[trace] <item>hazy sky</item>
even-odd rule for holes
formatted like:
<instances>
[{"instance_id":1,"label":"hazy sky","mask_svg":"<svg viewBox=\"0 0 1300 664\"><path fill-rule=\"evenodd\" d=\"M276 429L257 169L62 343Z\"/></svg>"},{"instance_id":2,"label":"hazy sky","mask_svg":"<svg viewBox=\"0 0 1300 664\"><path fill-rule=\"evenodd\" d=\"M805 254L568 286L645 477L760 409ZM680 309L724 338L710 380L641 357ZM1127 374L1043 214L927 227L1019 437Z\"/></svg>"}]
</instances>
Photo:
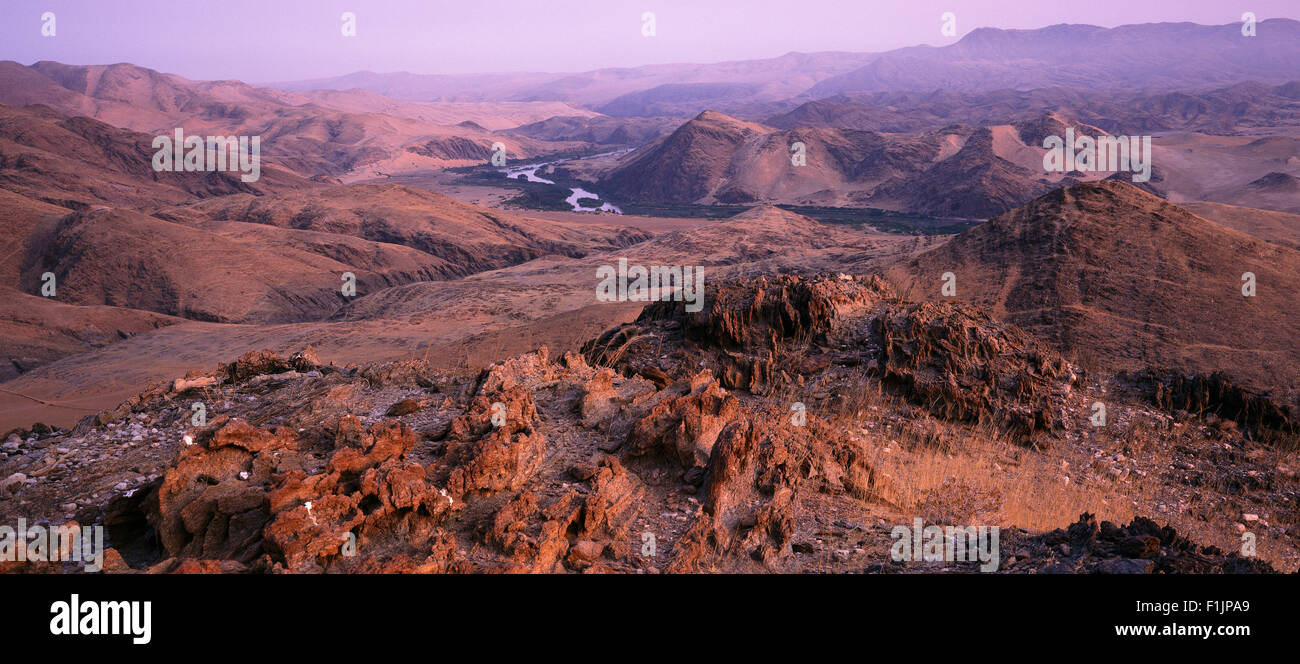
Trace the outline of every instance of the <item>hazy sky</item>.
<instances>
[{"instance_id":1,"label":"hazy sky","mask_svg":"<svg viewBox=\"0 0 1300 664\"><path fill-rule=\"evenodd\" d=\"M940 35L941 14L956 13L958 38L976 27L1033 28L1059 23L1085 23L1104 26L1161 21L1187 21L1205 24L1239 23L1243 11L1252 11L1260 20L1276 17L1300 18L1298 0L938 0L469 0L4 0L0 10L0 58L28 64L43 59L81 65L128 62L196 79L236 78L254 83L340 75L358 70L457 73L512 71L581 71L603 67L675 62L709 62L777 56L792 51L878 51L919 44L943 45L957 40ZM56 36L41 37L41 15L48 10L56 15ZM357 37L341 35L341 13L356 13ZM655 14L656 37L642 36L642 14Z\"/></svg>"}]
</instances>

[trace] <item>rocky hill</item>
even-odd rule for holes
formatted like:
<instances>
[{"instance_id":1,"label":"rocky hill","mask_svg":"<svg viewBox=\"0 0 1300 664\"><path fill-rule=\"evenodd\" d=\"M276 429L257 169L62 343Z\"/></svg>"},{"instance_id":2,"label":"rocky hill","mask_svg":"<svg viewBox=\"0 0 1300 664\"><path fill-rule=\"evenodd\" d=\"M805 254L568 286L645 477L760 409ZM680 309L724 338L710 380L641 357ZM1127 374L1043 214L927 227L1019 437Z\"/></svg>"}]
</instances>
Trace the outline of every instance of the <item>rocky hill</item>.
<instances>
[{"instance_id":1,"label":"rocky hill","mask_svg":"<svg viewBox=\"0 0 1300 664\"><path fill-rule=\"evenodd\" d=\"M1300 333L1300 323L1290 312L1290 303L1300 296L1300 253L1295 248L1271 243L1204 219L1121 181L1079 184L1053 191L1016 210L1004 214L896 267L892 273L918 297L940 301L943 273L955 275L956 300L980 304L999 317L1031 331L1067 354L1110 369L1156 366L1177 368L1194 373L1222 370L1242 382L1281 394L1296 395L1300 357L1290 340ZM1253 273L1257 290L1249 297L1243 295L1243 274Z\"/></svg>"}]
</instances>

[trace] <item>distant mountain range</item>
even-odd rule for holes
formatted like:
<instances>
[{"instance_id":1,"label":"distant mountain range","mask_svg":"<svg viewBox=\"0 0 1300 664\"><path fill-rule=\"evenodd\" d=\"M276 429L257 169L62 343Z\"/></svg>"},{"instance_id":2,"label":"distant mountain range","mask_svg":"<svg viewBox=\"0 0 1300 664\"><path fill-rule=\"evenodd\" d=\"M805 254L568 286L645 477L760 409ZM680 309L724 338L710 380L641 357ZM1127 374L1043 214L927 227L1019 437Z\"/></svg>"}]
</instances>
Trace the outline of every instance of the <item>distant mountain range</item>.
<instances>
[{"instance_id":1,"label":"distant mountain range","mask_svg":"<svg viewBox=\"0 0 1300 664\"><path fill-rule=\"evenodd\" d=\"M934 129L953 123L986 124L1031 118L1045 111L1059 112L1117 135L1172 131L1196 131L1215 134L1256 133L1274 128L1300 126L1300 80L1273 86L1251 80L1216 89L1197 91L1110 91L1100 92L1064 87L969 92L948 90L859 93L839 94L806 102L793 109L765 119L764 124L785 129L799 126L824 127L890 132L910 132Z\"/></svg>"},{"instance_id":2,"label":"distant mountain range","mask_svg":"<svg viewBox=\"0 0 1300 664\"><path fill-rule=\"evenodd\" d=\"M812 98L850 92L948 89L972 91L1066 86L1087 89L1161 89L1221 86L1248 79L1277 83L1300 79L1300 22L1289 19L1269 19L1257 24L1257 36L1243 37L1240 23L1215 26L1181 23L1136 24L1111 28L1062 24L1031 30L975 29L950 47L917 46L886 52L856 70L822 80L807 91Z\"/></svg>"},{"instance_id":3,"label":"distant mountain range","mask_svg":"<svg viewBox=\"0 0 1300 664\"><path fill-rule=\"evenodd\" d=\"M1045 174L1031 162L1040 154L1024 144L1013 127L951 126L937 131L912 134L891 134L850 129L803 127L781 130L707 111L660 140L628 156L602 179L599 186L611 195L631 200L676 203L730 203L778 202L823 205L870 205L955 217L991 216L1049 190ZM795 166L791 158L791 145L802 144L807 156L805 165ZM1065 126L1054 119L1058 132Z\"/></svg>"},{"instance_id":4,"label":"distant mountain range","mask_svg":"<svg viewBox=\"0 0 1300 664\"><path fill-rule=\"evenodd\" d=\"M1276 85L1250 81L1200 91L1098 90L1059 87L1022 90L846 93L808 101L760 101L790 91L789 80L776 87L760 82L762 67L730 64L693 69L701 78L730 68L742 76L738 82L664 84L606 102L601 108L632 116L616 117L563 101L418 102L395 100L367 90L289 92L232 81L194 81L129 64L78 66L43 61L30 66L0 61L0 117L0 155L21 168L0 169L0 178L13 190L56 205L78 209L97 204L173 205L197 196L276 192L334 178L350 181L487 163L496 143L505 146L511 161L639 147L616 162L566 165L575 179L592 182L616 203L727 204L766 203L874 207L946 217L987 218L1028 201L1055 186L1112 174L1049 174L1042 169L1043 139L1070 126L1087 135L1163 134L1152 143L1161 156L1145 189L1176 201L1212 201L1289 212L1300 212L1300 131L1300 79ZM175 127L194 133L260 135L267 167L263 181L250 185L224 173L189 179L154 173L149 162L151 137ZM689 119L634 116L633 98L669 114L702 102L690 94L657 96L682 85L703 91L709 103L734 92L747 100L736 115L709 109ZM823 58L780 58L785 69L806 73L822 66L844 66L848 56L836 54ZM789 152L793 143L804 143L810 157L807 167L793 169Z\"/></svg>"},{"instance_id":5,"label":"distant mountain range","mask_svg":"<svg viewBox=\"0 0 1300 664\"><path fill-rule=\"evenodd\" d=\"M737 114L786 100L804 101L855 92L1027 90L1037 88L1073 87L1088 90L1157 90L1223 87L1246 79L1276 84L1300 79L1300 21L1279 18L1258 22L1256 37L1243 37L1239 23L1211 26L1188 23L1134 24L1112 28L1064 24L1029 30L975 29L953 45L908 47L880 53L790 53L776 58L706 64L667 64L563 74L541 73L466 75L356 72L345 76L270 84L288 91L364 89L398 99L425 101L557 101L578 104L614 116L693 115L706 108Z\"/></svg>"},{"instance_id":6,"label":"distant mountain range","mask_svg":"<svg viewBox=\"0 0 1300 664\"><path fill-rule=\"evenodd\" d=\"M86 116L119 128L152 134L169 133L177 126L192 134L261 135L267 161L304 177L344 175L352 171L375 174L413 168L436 168L485 162L495 142L504 144L512 160L575 147L579 145L538 141L521 134L498 134L493 131L561 116L590 117L596 113L559 102L522 103L494 102L459 104L402 102L361 90L300 94L253 86L237 81L194 81L130 64L80 66L45 61L26 66L10 61L0 61L0 103L15 107L38 104L66 117Z\"/></svg>"},{"instance_id":7,"label":"distant mountain range","mask_svg":"<svg viewBox=\"0 0 1300 664\"><path fill-rule=\"evenodd\" d=\"M945 217L987 218L1025 203L1051 189L1076 182L1112 178L1133 182L1133 173L1101 171L1057 173L1044 170L1044 138L1065 136L1067 128L1080 136L1129 135L1113 132L1055 111L1006 110L1005 119L979 124L954 123L910 132L867 130L875 124L875 107L855 102L836 101L805 107L802 114L778 116L773 123L791 125L783 129L708 110L593 176L596 187L617 202L705 205L759 203L834 206L866 206ZM1300 144L1294 118L1268 136L1218 136L1189 132L1156 137L1151 143L1151 179L1138 185L1146 191L1175 200L1208 200L1295 213L1300 203L1296 174L1300 174ZM1278 105L1268 108L1243 104L1235 108L1259 108L1257 118L1290 116L1294 101L1274 95ZM1197 121L1216 124L1234 116L1229 109L1208 109L1196 115ZM1143 122L1174 124L1184 116L1176 106L1163 115L1148 115ZM798 143L805 152L805 164L795 166L791 152ZM939 118L918 116L919 127L939 124Z\"/></svg>"},{"instance_id":8,"label":"distant mountain range","mask_svg":"<svg viewBox=\"0 0 1300 664\"><path fill-rule=\"evenodd\" d=\"M697 100L743 99L749 101L769 101L796 96L825 78L852 71L875 58L872 54L824 52L807 54L791 53L775 58L704 64L666 64L604 69L578 73L469 74L455 75L359 72L337 77L267 84L271 87L290 91L367 89L396 99L423 101L565 101L592 107L611 105L610 110L622 110L629 115L645 115L641 106L687 95Z\"/></svg>"}]
</instances>

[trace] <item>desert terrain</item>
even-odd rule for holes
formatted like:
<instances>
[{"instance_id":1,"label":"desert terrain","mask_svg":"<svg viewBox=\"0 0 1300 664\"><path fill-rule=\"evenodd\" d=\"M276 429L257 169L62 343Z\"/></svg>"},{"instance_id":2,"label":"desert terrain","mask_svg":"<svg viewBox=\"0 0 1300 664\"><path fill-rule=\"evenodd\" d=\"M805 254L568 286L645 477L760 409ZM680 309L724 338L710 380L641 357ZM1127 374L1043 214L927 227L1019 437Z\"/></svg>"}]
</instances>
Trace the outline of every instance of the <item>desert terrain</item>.
<instances>
[{"instance_id":1,"label":"desert terrain","mask_svg":"<svg viewBox=\"0 0 1300 664\"><path fill-rule=\"evenodd\" d=\"M195 80L133 64L0 63L0 521L103 526L108 535L107 573L698 573L973 573L976 561L900 562L890 557L898 524L1001 527L999 573L1292 573L1300 569L1300 105L1300 21L1267 19L1253 43L1228 42L1239 27L1176 23L975 30L949 46L584 71L477 75L366 72L269 84ZM260 177L249 182L239 171L160 171L154 137L186 134L261 137ZM1046 139L1068 135L1149 138L1148 180L1124 168L1046 170ZM601 297L602 274L627 265L702 273L698 302L678 283L661 298ZM55 563L0 561L0 572L77 572Z\"/></svg>"}]
</instances>

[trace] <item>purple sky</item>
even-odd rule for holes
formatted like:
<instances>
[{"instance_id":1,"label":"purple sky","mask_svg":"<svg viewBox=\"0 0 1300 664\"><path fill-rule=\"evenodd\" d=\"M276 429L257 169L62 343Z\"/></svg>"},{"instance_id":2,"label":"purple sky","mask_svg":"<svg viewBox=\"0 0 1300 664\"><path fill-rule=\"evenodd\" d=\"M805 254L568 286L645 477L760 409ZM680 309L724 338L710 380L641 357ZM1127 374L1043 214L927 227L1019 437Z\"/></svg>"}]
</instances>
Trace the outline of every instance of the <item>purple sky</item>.
<instances>
[{"instance_id":1,"label":"purple sky","mask_svg":"<svg viewBox=\"0 0 1300 664\"><path fill-rule=\"evenodd\" d=\"M1106 26L1159 21L1187 21L1205 24L1239 23L1242 12L1253 11L1259 20L1277 17L1300 18L1300 3L1295 0L1018 0L536 0L227 0L215 2L188 0L5 0L0 10L0 58L28 64L42 59L77 64L128 62L196 79L239 79L251 82L270 82L339 75L359 70L452 73L515 71L582 71L596 68L674 62L704 62L771 57L792 51L878 51L919 44L943 45L956 40L940 35L940 14L955 12L959 37L977 27L1034 28L1064 22ZM343 11L357 14L358 36L346 39L339 33ZM56 13L57 36L42 38L40 17L46 10ZM657 37L641 36L641 14L655 12Z\"/></svg>"}]
</instances>

